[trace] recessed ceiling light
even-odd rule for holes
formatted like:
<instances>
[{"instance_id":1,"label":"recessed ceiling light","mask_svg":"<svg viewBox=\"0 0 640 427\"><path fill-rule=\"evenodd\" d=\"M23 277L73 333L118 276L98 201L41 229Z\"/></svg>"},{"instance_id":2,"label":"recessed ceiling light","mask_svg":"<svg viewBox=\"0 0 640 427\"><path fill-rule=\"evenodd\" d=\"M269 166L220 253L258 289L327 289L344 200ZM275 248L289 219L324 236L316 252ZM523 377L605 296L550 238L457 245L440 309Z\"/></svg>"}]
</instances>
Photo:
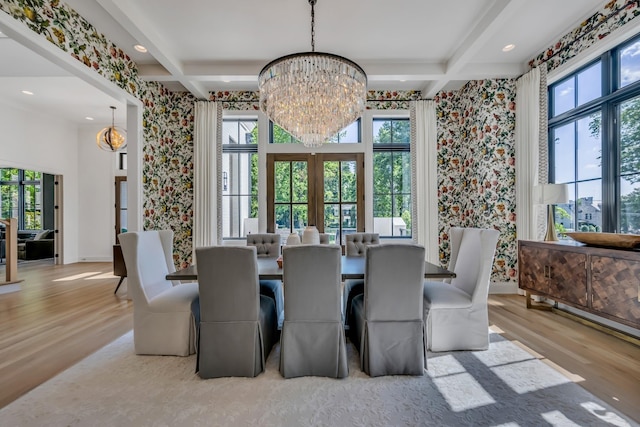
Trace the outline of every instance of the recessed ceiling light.
<instances>
[{"instance_id":1,"label":"recessed ceiling light","mask_svg":"<svg viewBox=\"0 0 640 427\"><path fill-rule=\"evenodd\" d=\"M134 49L139 52L144 53L148 52L147 51L147 48L144 46L139 44L135 44L137 45L134 45Z\"/></svg>"},{"instance_id":2,"label":"recessed ceiling light","mask_svg":"<svg viewBox=\"0 0 640 427\"><path fill-rule=\"evenodd\" d=\"M230 83L230 80L222 80L223 83Z\"/></svg>"},{"instance_id":3,"label":"recessed ceiling light","mask_svg":"<svg viewBox=\"0 0 640 427\"><path fill-rule=\"evenodd\" d=\"M515 48L515 44L506 44L502 49L503 52L507 52L513 50Z\"/></svg>"},{"instance_id":4,"label":"recessed ceiling light","mask_svg":"<svg viewBox=\"0 0 640 427\"><path fill-rule=\"evenodd\" d=\"M21 92L26 95L33 95L34 93L30 91L26 90L22 90Z\"/></svg>"},{"instance_id":5,"label":"recessed ceiling light","mask_svg":"<svg viewBox=\"0 0 640 427\"><path fill-rule=\"evenodd\" d=\"M92 117L88 116L84 118L87 120L92 121L95 119Z\"/></svg>"}]
</instances>

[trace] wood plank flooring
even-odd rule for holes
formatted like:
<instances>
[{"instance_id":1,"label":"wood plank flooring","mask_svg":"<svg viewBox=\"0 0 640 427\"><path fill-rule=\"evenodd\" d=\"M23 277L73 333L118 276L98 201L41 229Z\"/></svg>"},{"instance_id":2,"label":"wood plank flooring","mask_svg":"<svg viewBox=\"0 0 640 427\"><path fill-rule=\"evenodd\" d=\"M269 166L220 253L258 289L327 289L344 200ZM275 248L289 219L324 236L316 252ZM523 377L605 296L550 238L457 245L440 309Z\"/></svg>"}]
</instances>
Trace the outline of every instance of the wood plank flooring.
<instances>
[{"instance_id":1,"label":"wood plank flooring","mask_svg":"<svg viewBox=\"0 0 640 427\"><path fill-rule=\"evenodd\" d=\"M113 294L119 278L112 276L112 263L83 263L58 266L40 262L19 265L20 291L5 294L0 286L0 382L4 385L0 389L0 407L4 406L38 385L132 329L132 303L124 298L123 285L117 295ZM525 309L525 297L514 295L492 295L489 299L490 324L507 338L518 342L535 353L544 361L562 369L581 386L640 423L640 347L551 312ZM4 266L0 264L0 275L4 275Z\"/></svg>"},{"instance_id":2,"label":"wood plank flooring","mask_svg":"<svg viewBox=\"0 0 640 427\"><path fill-rule=\"evenodd\" d=\"M132 303L124 298L123 285L117 295L113 294L119 278L112 276L112 263L83 263L64 265L53 265L51 261L38 261L18 264L18 274L20 291L0 294L0 384L0 407L3 407L28 391L76 363L132 329ZM16 285L0 286L0 292L5 292ZM5 272L3 264L0 268L0 275L4 277Z\"/></svg>"}]
</instances>

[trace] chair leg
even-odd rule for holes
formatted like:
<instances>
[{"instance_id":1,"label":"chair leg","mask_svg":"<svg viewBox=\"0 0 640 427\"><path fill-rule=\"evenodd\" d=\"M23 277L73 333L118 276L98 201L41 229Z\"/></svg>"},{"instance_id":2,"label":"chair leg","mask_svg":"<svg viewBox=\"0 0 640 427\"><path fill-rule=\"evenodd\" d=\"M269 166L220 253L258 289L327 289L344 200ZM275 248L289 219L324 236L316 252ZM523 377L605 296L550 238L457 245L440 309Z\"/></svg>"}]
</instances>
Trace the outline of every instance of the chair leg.
<instances>
[{"instance_id":1,"label":"chair leg","mask_svg":"<svg viewBox=\"0 0 640 427\"><path fill-rule=\"evenodd\" d=\"M126 276L121 276L118 284L114 292L114 294L116 294L123 281Z\"/></svg>"}]
</instances>

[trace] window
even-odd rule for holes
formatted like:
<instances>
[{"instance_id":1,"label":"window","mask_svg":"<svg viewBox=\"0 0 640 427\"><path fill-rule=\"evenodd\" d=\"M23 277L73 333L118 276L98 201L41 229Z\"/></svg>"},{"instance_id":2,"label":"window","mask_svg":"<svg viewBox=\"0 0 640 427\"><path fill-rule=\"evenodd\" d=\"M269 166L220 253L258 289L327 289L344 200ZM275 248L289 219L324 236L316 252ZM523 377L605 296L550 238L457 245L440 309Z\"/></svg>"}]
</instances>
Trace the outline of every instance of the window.
<instances>
[{"instance_id":1,"label":"window","mask_svg":"<svg viewBox=\"0 0 640 427\"><path fill-rule=\"evenodd\" d=\"M250 118L232 119L223 119L222 136L223 140L222 173L223 186L222 197L222 237L226 239L243 238L249 233L258 233L258 155L257 151L258 125L258 118Z\"/></svg>"},{"instance_id":2,"label":"window","mask_svg":"<svg viewBox=\"0 0 640 427\"><path fill-rule=\"evenodd\" d=\"M411 237L411 169L410 146L410 122L408 118L395 118L391 119L373 118L373 205L374 231L382 237Z\"/></svg>"},{"instance_id":3,"label":"window","mask_svg":"<svg viewBox=\"0 0 640 427\"><path fill-rule=\"evenodd\" d=\"M42 229L43 225L42 199L41 182L43 174L39 172L19 169L0 169L0 217L5 218L18 218L18 228L26 230L37 230Z\"/></svg>"},{"instance_id":4,"label":"window","mask_svg":"<svg viewBox=\"0 0 640 427\"><path fill-rule=\"evenodd\" d=\"M555 217L558 230L600 231L640 234L640 54L640 36L601 55L597 60L549 87L549 126L550 182L568 183L570 191L570 203L556 206Z\"/></svg>"},{"instance_id":5,"label":"window","mask_svg":"<svg viewBox=\"0 0 640 427\"><path fill-rule=\"evenodd\" d=\"M361 119L359 119L354 122L340 131L327 142L331 143L361 143ZM278 125L270 122L270 142L278 144L293 143L302 143L296 139Z\"/></svg>"}]
</instances>

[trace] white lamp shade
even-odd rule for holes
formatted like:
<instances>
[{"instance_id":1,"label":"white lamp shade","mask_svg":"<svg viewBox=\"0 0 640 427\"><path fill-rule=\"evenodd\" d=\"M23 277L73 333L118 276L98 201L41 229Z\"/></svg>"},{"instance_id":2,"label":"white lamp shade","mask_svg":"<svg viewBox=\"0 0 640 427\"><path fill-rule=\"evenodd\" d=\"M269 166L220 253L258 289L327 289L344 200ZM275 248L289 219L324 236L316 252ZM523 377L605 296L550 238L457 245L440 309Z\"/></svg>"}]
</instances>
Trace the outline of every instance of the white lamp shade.
<instances>
[{"instance_id":1,"label":"white lamp shade","mask_svg":"<svg viewBox=\"0 0 640 427\"><path fill-rule=\"evenodd\" d=\"M569 203L569 193L567 184L542 184L534 187L535 204L549 205L565 203Z\"/></svg>"}]
</instances>

